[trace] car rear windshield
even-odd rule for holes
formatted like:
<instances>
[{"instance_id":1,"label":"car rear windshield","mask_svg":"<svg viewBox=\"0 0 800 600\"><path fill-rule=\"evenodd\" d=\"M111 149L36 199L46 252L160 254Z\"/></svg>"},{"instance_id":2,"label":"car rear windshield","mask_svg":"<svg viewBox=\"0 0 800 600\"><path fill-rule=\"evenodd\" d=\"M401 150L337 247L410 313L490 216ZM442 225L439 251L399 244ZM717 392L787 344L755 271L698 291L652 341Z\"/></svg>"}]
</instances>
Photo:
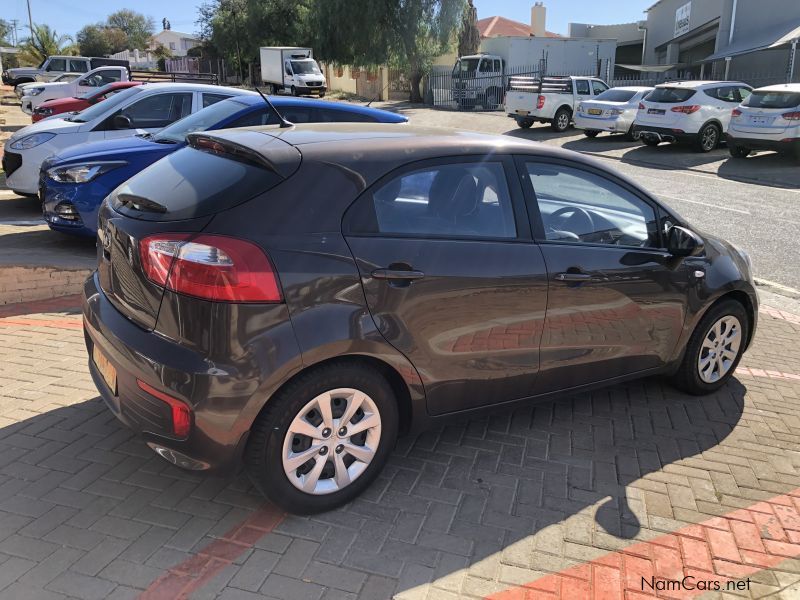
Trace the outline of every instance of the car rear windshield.
<instances>
[{"instance_id":1,"label":"car rear windshield","mask_svg":"<svg viewBox=\"0 0 800 600\"><path fill-rule=\"evenodd\" d=\"M779 109L792 108L800 106L800 93L768 91L754 91L743 103L744 106L755 108Z\"/></svg>"},{"instance_id":2,"label":"car rear windshield","mask_svg":"<svg viewBox=\"0 0 800 600\"><path fill-rule=\"evenodd\" d=\"M599 101L618 102L628 102L636 93L636 91L626 90L608 89L594 98Z\"/></svg>"},{"instance_id":3,"label":"car rear windshield","mask_svg":"<svg viewBox=\"0 0 800 600\"><path fill-rule=\"evenodd\" d=\"M265 168L192 148L184 148L163 158L139 173L113 192L110 198L112 208L122 214L136 219L152 221L172 221L212 215L240 204L273 187L283 180L279 175Z\"/></svg>"},{"instance_id":4,"label":"car rear windshield","mask_svg":"<svg viewBox=\"0 0 800 600\"><path fill-rule=\"evenodd\" d=\"M683 88L667 87L657 87L645 97L645 100L650 102L667 103L676 103L685 102L695 94L697 90Z\"/></svg>"}]
</instances>

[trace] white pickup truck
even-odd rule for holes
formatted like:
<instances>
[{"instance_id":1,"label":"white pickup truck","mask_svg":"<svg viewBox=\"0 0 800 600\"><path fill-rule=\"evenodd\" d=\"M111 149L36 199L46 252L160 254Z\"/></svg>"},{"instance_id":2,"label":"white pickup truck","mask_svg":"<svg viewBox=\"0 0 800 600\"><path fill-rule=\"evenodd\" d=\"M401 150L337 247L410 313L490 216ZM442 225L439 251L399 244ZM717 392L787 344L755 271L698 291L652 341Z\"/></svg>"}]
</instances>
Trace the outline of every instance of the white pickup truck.
<instances>
[{"instance_id":1,"label":"white pickup truck","mask_svg":"<svg viewBox=\"0 0 800 600\"><path fill-rule=\"evenodd\" d=\"M598 95L610 87L600 78L574 76L537 78L536 77L511 77L510 88L506 93L505 110L508 116L515 119L520 128L529 128L534 122L549 123L555 131L563 132L570 126L575 109L580 102Z\"/></svg>"},{"instance_id":2,"label":"white pickup truck","mask_svg":"<svg viewBox=\"0 0 800 600\"><path fill-rule=\"evenodd\" d=\"M84 74L78 78L67 82L54 82L28 85L25 89L25 94L21 99L21 106L23 111L28 114L33 114L35 108L47 100L81 95L86 92L106 85L113 82L130 80L128 68L121 66L103 66L95 69Z\"/></svg>"}]
</instances>

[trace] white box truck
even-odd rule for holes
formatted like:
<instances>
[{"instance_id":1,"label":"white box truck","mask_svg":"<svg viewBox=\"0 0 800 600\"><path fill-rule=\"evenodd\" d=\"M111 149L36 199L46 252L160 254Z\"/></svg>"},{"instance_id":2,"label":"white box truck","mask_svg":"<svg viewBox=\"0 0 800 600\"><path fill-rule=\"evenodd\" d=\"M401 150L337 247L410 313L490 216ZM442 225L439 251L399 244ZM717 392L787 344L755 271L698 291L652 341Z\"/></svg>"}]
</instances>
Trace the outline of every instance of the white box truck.
<instances>
[{"instance_id":1,"label":"white box truck","mask_svg":"<svg viewBox=\"0 0 800 600\"><path fill-rule=\"evenodd\" d=\"M269 86L270 93L277 93L282 90L289 91L293 96L316 94L320 97L324 96L327 88L326 80L314 58L312 49L297 47L260 47L260 56L262 81Z\"/></svg>"}]
</instances>

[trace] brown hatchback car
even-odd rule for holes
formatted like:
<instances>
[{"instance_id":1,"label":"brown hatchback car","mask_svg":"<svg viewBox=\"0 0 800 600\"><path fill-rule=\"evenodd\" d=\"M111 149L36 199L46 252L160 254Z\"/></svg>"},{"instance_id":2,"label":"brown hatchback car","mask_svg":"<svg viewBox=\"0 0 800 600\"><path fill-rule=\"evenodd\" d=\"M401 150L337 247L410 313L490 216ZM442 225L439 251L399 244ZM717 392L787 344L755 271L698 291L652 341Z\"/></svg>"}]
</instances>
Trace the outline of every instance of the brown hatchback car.
<instances>
[{"instance_id":1,"label":"brown hatchback car","mask_svg":"<svg viewBox=\"0 0 800 600\"><path fill-rule=\"evenodd\" d=\"M373 124L311 124L191 134L190 146L163 158L112 192L100 212L97 271L85 283L84 322L91 374L110 409L164 459L188 469L233 473L242 462L257 487L284 509L300 513L323 511L349 501L367 487L386 462L399 432L412 432L453 415L475 410L506 410L508 405L654 374L668 374L686 393L705 394L724 386L751 340L756 324L757 302L748 255L720 239L693 231L686 222L632 182L582 155L506 137Z\"/></svg>"}]
</instances>

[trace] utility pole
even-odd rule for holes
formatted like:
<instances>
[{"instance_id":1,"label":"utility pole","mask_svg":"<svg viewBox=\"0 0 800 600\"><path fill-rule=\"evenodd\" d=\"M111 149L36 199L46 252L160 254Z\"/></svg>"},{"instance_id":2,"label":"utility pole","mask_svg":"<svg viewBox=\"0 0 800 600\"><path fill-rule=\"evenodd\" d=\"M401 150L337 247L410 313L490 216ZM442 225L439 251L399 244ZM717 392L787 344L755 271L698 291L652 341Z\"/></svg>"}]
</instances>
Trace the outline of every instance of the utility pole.
<instances>
[{"instance_id":1,"label":"utility pole","mask_svg":"<svg viewBox=\"0 0 800 600\"><path fill-rule=\"evenodd\" d=\"M29 19L29 24L31 35L32 37L34 33L34 32L32 16L31 9L30 0L27 0L27 7Z\"/></svg>"},{"instance_id":2,"label":"utility pole","mask_svg":"<svg viewBox=\"0 0 800 600\"><path fill-rule=\"evenodd\" d=\"M12 19L11 22L13 30L12 45L16 47L18 43L17 32L17 27L18 19Z\"/></svg>"},{"instance_id":3,"label":"utility pole","mask_svg":"<svg viewBox=\"0 0 800 600\"><path fill-rule=\"evenodd\" d=\"M236 42L236 46L238 65L238 69L240 77L240 85L244 86L244 77L243 68L240 49L238 28L238 24L236 16L236 8L235 3L231 2L234 31Z\"/></svg>"}]
</instances>

